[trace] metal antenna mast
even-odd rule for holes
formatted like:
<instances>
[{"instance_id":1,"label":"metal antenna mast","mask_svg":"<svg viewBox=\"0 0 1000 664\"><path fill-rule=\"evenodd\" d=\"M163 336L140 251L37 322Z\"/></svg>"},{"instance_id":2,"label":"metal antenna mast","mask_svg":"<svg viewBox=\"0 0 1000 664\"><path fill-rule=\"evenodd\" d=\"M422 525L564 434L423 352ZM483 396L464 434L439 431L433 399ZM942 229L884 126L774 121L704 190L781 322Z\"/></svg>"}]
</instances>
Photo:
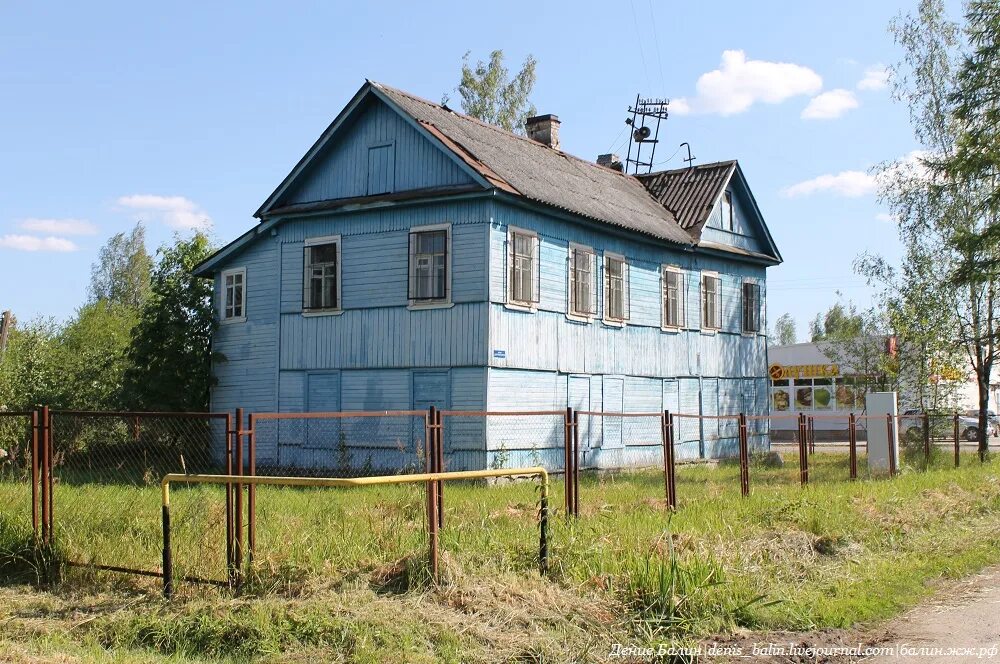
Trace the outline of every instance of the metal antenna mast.
<instances>
[{"instance_id":1,"label":"metal antenna mast","mask_svg":"<svg viewBox=\"0 0 1000 664\"><path fill-rule=\"evenodd\" d=\"M669 100L660 98L643 98L638 94L635 103L627 109L632 115L624 121L633 129L626 159L626 173L631 165L633 174L640 174L640 169L645 168L646 173L651 172L654 162L655 153L661 121L668 119L668 110ZM643 147L649 145L649 155L644 158Z\"/></svg>"}]
</instances>

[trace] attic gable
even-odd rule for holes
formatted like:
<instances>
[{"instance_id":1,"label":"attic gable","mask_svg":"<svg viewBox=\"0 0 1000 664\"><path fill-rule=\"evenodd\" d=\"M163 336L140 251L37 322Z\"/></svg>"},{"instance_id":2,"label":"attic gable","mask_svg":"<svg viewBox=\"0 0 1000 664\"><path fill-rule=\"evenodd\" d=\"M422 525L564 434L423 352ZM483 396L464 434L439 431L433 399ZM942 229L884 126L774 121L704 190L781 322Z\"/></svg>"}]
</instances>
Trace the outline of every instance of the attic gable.
<instances>
[{"instance_id":1,"label":"attic gable","mask_svg":"<svg viewBox=\"0 0 1000 664\"><path fill-rule=\"evenodd\" d=\"M271 211L325 202L368 197L401 195L410 192L446 191L464 187L481 188L473 176L445 150L436 145L407 119L376 97L367 95L310 156L307 163L293 172L293 178L282 185L281 193L262 208Z\"/></svg>"}]
</instances>

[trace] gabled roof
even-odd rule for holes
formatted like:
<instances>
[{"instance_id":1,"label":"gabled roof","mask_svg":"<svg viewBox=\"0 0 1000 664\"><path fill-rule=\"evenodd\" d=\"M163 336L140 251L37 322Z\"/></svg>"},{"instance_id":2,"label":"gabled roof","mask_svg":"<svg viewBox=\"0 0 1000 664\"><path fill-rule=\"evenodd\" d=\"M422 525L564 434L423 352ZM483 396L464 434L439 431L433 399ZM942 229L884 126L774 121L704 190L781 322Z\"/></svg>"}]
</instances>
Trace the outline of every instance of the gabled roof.
<instances>
[{"instance_id":1,"label":"gabled roof","mask_svg":"<svg viewBox=\"0 0 1000 664\"><path fill-rule=\"evenodd\" d=\"M662 205L674 214L680 226L697 239L737 167L735 159L637 176L652 196Z\"/></svg>"},{"instance_id":2,"label":"gabled roof","mask_svg":"<svg viewBox=\"0 0 1000 664\"><path fill-rule=\"evenodd\" d=\"M393 109L430 142L436 145L475 181L463 190L496 191L681 246L698 246L702 230L719 196L735 173L746 187L737 162L729 161L638 176L632 176L568 154L381 83L367 81L254 215L263 222L226 246L196 268L196 274L207 275L216 265L279 221L283 215L341 207L363 202L360 198L319 201L287 207L282 205L286 193L362 105L374 97ZM764 231L773 253L752 255L756 259L781 261L765 226ZM412 191L387 196L400 199L446 193ZM751 255L720 245L708 247L704 248Z\"/></svg>"},{"instance_id":3,"label":"gabled roof","mask_svg":"<svg viewBox=\"0 0 1000 664\"><path fill-rule=\"evenodd\" d=\"M507 193L677 244L690 245L692 240L677 224L672 214L650 198L640 182L634 178L565 153L381 83L368 81L344 111L355 108L366 94L371 93L412 121L420 132L458 158L486 188L495 188ZM317 154L344 119L343 112L294 170L290 178L304 170L311 156ZM263 218L280 200L280 195L291 181L287 178L256 214Z\"/></svg>"}]
</instances>

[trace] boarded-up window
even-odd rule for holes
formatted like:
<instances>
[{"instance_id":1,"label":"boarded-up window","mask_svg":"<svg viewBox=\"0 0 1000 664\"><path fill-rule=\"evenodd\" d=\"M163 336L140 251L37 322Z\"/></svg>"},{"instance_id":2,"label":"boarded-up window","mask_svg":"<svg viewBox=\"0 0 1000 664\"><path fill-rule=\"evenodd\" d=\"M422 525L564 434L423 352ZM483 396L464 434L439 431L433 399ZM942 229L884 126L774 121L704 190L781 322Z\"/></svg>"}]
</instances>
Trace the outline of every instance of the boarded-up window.
<instances>
[{"instance_id":1,"label":"boarded-up window","mask_svg":"<svg viewBox=\"0 0 1000 664\"><path fill-rule=\"evenodd\" d=\"M385 144L371 147L368 151L368 164L367 195L390 193L394 190L394 144Z\"/></svg>"}]
</instances>

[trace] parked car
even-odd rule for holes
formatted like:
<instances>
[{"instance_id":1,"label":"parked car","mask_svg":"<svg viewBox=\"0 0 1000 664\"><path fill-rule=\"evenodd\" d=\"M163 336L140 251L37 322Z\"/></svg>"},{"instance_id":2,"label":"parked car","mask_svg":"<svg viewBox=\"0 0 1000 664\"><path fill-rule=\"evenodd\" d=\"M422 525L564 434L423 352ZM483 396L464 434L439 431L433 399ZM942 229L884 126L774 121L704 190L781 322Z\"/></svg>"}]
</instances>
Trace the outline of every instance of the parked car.
<instances>
[{"instance_id":1,"label":"parked car","mask_svg":"<svg viewBox=\"0 0 1000 664\"><path fill-rule=\"evenodd\" d=\"M918 409L909 409L904 411L903 415L900 419L900 428L907 440L920 440L923 436L923 412ZM929 419L930 434L932 438L952 438L954 423L953 416L943 414L938 416L932 415ZM979 430L978 413L975 417L959 413L959 435L963 440L971 442L978 440ZM989 434L995 435L992 429Z\"/></svg>"},{"instance_id":2,"label":"parked car","mask_svg":"<svg viewBox=\"0 0 1000 664\"><path fill-rule=\"evenodd\" d=\"M989 434L994 437L1000 435L1000 418L993 410L987 410L987 418L989 423ZM974 419L978 422L979 412L977 409L970 409L963 414Z\"/></svg>"}]
</instances>

